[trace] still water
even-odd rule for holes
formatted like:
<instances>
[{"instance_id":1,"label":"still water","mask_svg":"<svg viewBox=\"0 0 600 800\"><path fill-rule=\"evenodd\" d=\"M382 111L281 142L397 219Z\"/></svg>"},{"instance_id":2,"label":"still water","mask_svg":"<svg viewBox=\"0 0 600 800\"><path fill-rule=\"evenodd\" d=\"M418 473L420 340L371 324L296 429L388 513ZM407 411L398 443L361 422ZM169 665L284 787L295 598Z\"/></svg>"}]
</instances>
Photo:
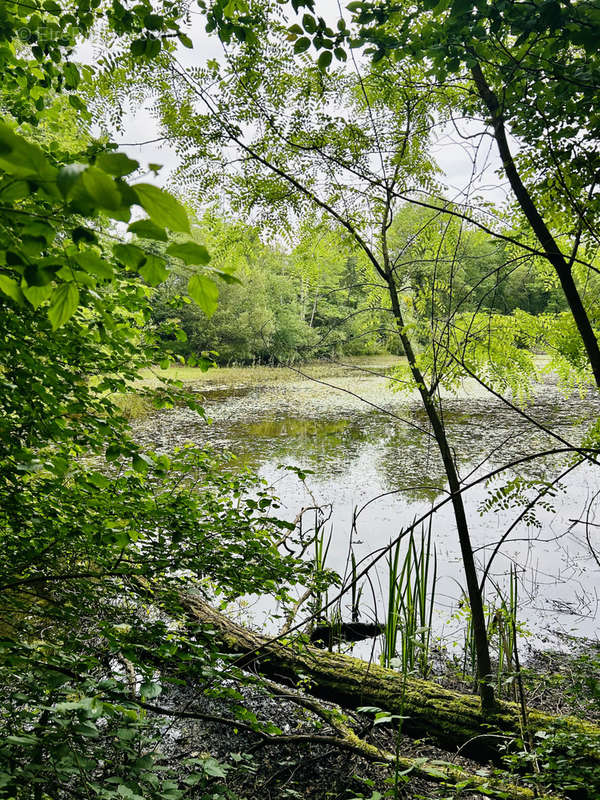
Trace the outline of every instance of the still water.
<instances>
[{"instance_id":1,"label":"still water","mask_svg":"<svg viewBox=\"0 0 600 800\"><path fill-rule=\"evenodd\" d=\"M380 362L363 361L350 367L303 368L302 373L277 370L257 381L251 370L236 372L236 382L219 383L219 372L197 387L211 424L184 408L163 411L136 425L137 436L155 449L166 450L189 441L231 451L266 479L281 499L285 517L294 519L302 507L332 504L326 530L332 533L327 565L344 574L351 545L358 560L367 560L415 519L446 497L442 465L417 397L396 392ZM519 616L537 643L568 633L597 637L599 567L592 552L600 553L600 468L584 463L569 472L543 500L512 530L491 567L490 576L501 589L507 586L507 572L514 563L520 576ZM502 506L487 504L491 493L517 477L532 482L525 494L527 502L571 465L564 455L545 455L500 472L492 481L476 482L482 476L530 454L564 446L514 410L470 383L443 401L444 420L464 484L476 483L464 494L479 565L484 568L499 539L524 508L511 496ZM436 631L450 641L458 624L453 618L464 583L451 507L447 503L431 518L438 563ZM552 382L538 386L526 413L574 444L600 415L600 403L595 393L564 399ZM372 572L363 592L364 618L382 617L386 568L384 558ZM304 484L282 464L311 471ZM489 602L495 593L490 583Z\"/></svg>"}]
</instances>

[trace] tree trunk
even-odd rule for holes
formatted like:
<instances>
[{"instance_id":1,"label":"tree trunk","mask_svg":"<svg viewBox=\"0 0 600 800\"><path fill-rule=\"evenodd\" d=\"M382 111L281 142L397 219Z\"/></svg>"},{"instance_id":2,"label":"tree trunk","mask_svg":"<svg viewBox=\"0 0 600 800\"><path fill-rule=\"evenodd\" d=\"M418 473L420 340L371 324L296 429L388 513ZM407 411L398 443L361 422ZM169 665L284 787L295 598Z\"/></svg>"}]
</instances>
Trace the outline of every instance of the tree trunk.
<instances>
[{"instance_id":1,"label":"tree trunk","mask_svg":"<svg viewBox=\"0 0 600 800\"><path fill-rule=\"evenodd\" d=\"M490 714L495 708L494 688L491 682L491 663L483 603L482 591L480 589L468 523L456 463L447 438L443 421L436 407L431 393L426 386L424 377L419 367L411 341L407 334L397 289L394 271L389 254L387 235L391 222L390 213L391 197L388 196L381 228L381 241L383 260L383 276L386 281L394 319L416 388L419 393L441 455L449 487L464 571L470 608L477 661L477 676L483 714Z\"/></svg>"},{"instance_id":2,"label":"tree trunk","mask_svg":"<svg viewBox=\"0 0 600 800\"><path fill-rule=\"evenodd\" d=\"M489 85L479 64L475 64L470 70L479 94L489 112L496 142L503 166L516 199L531 228L556 272L570 310L585 348L597 387L600 388L600 348L596 336L573 277L571 269L545 222L541 216L529 192L520 177L508 143L502 109L498 98Z\"/></svg>"},{"instance_id":3,"label":"tree trunk","mask_svg":"<svg viewBox=\"0 0 600 800\"><path fill-rule=\"evenodd\" d=\"M505 744L514 738L523 738L522 718L517 704L498 701L494 715L483 715L478 698L445 689L432 682L416 679L349 656L318 649L296 641L273 641L233 622L200 599L189 595L182 598L182 605L190 616L213 630L225 651L239 655L235 665L263 674L280 682L302 683L302 688L314 696L351 708L374 706L404 717L402 732L417 737L428 737L451 751L461 748L462 753L480 761L500 761L500 744ZM532 731L565 731L580 738L569 741L570 748L579 748L578 752L570 751L570 758L580 758L578 769L584 762L590 766L590 773L600 767L600 727L572 717L558 718L534 709L528 709L528 721Z\"/></svg>"},{"instance_id":4,"label":"tree trunk","mask_svg":"<svg viewBox=\"0 0 600 800\"><path fill-rule=\"evenodd\" d=\"M443 463L450 491L466 583L472 622L477 661L477 675L482 711L486 713L493 711L495 704L494 690L491 681L491 662L487 635L482 593L480 589L468 523L456 465L441 417L425 384L425 380L418 366L411 342L405 331L404 321L394 277L389 266L386 247L384 251L387 268L388 291L392 306L392 311L415 384L430 422Z\"/></svg>"}]
</instances>

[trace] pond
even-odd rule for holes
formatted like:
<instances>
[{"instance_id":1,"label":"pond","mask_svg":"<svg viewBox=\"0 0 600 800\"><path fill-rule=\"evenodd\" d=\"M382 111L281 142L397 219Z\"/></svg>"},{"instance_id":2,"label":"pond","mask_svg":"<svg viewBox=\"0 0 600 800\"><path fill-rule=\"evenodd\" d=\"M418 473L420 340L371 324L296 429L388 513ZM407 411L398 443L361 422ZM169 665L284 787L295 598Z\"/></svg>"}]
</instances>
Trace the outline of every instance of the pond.
<instances>
[{"instance_id":1,"label":"pond","mask_svg":"<svg viewBox=\"0 0 600 800\"><path fill-rule=\"evenodd\" d=\"M324 526L332 538L326 565L344 574L348 567L350 546L359 562L384 547L405 527L447 497L442 465L417 396L394 391L383 360L361 359L349 364L260 371L260 379L253 370L217 371L193 388L201 394L210 424L183 407L160 412L135 425L138 438L156 449L168 450L189 441L231 451L268 481L281 499L284 516L293 520L302 507L331 504L331 515ZM536 641L567 634L596 636L599 569L589 544L600 552L599 470L585 462L570 471L511 532L489 570L491 579L505 592L510 565L515 564L519 577L519 617ZM465 484L476 484L464 494L479 565L485 566L501 536L524 509L514 496L490 507L490 494L517 477L532 483L524 495L530 499L549 482L554 482L571 464L564 455L545 455L500 472L492 481L477 481L485 474L537 452L541 453L563 445L523 416L472 383L443 400L444 420ZM454 617L464 582L451 506L447 502L432 517L432 532L438 560L435 631L451 642L459 625ZM594 392L565 400L551 380L537 387L526 414L575 444L600 414L600 402ZM365 618L384 617L385 558L380 560L363 592L362 609ZM311 471L304 483L283 464ZM492 605L496 592L490 582L487 598Z\"/></svg>"}]
</instances>

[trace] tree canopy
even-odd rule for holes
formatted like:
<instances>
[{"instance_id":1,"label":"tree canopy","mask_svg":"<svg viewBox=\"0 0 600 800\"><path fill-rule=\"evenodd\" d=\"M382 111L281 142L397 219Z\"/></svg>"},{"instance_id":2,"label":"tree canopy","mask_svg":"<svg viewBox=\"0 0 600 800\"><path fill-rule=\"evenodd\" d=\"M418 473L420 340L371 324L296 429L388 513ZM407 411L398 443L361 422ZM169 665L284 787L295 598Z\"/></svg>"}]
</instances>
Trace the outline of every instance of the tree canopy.
<instances>
[{"instance_id":1,"label":"tree canopy","mask_svg":"<svg viewBox=\"0 0 600 800\"><path fill-rule=\"evenodd\" d=\"M406 355L404 375L417 394L444 467L466 579L483 711L495 711L483 594L463 499L466 488L444 422L444 395L468 375L512 403L529 396L537 349L547 353L564 386L600 384L598 333L598 50L600 20L595 3L546 0L510 3L436 2L352 2L333 30L310 0L281 4L235 0L199 3L207 29L225 44L225 59L183 68L176 48L190 48L188 3L81 0L24 3L16 0L0 7L0 312L4 326L0 352L0 690L0 798L201 798L225 768L207 754L193 754L176 769L161 751L168 719L195 712L174 710L162 699L193 676L203 692L228 700L232 718L250 730L272 733L246 710L233 681L249 681L209 625L190 622L181 592L194 592L219 604L251 593L271 595L287 609L292 585L323 586L335 578L301 557L307 546L295 524L279 519L279 501L263 482L225 456L192 445L172 453L148 451L137 442L116 400L151 369L159 389L140 389L157 410L183 404L203 416L195 396L157 372L179 358L207 370L214 360L281 363L309 357L388 350ZM493 210L449 197L430 149L437 128L466 116L480 125L475 137L492 135L513 197L508 207ZM104 131L120 120L124 96L153 102L153 114L181 160L171 192L161 185L160 164L143 164L120 151ZM108 50L99 68L77 64L77 45L101 34ZM598 452L596 424L583 444L561 441L566 451L592 461Z\"/></svg>"}]
</instances>

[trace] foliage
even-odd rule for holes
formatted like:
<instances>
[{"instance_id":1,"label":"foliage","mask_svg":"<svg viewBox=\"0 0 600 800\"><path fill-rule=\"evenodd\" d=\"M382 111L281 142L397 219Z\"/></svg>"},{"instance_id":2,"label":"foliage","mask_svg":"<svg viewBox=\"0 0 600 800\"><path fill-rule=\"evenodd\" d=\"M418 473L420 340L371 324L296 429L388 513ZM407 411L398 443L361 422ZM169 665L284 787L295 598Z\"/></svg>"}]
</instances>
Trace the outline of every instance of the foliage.
<instances>
[{"instance_id":1,"label":"foliage","mask_svg":"<svg viewBox=\"0 0 600 800\"><path fill-rule=\"evenodd\" d=\"M287 581L301 579L306 569L293 558L280 556L275 543L290 526L276 519L277 502L249 473L228 470L227 461L192 447L172 454L145 452L135 443L112 397L126 390L142 369L164 359L164 348L150 328L152 288L167 279L171 263L153 247L155 241L166 243L167 254L188 266L188 291L207 315L212 312L217 280L227 279L209 268L207 251L192 238L187 212L172 194L139 178L140 165L105 142L94 142L75 120L88 114L76 90L81 72L69 59L76 37L89 31L99 6L82 0L71 5L46 2L37 14L25 3L5 3L2 8L3 120L0 124L0 305L4 333L0 347L0 572L2 576L0 678L3 701L0 711L0 797L12 798L84 796L102 798L176 798L199 793L227 769L210 759L188 759L176 773L162 760L166 734L180 713L168 703L164 709L155 698L190 675L201 676L203 687L239 703L239 695L221 681L221 673L229 667L205 631L189 629L180 610L179 592L193 588L226 599L251 591L267 591L284 599ZM165 3L162 16L148 3L139 3L130 11L117 1L104 16L114 35L132 39L132 52L145 60L177 33L178 4ZM166 384L152 396L156 407L172 405L177 384ZM128 226L140 244L122 236L136 206L149 216ZM62 142L57 114L66 116ZM29 39L18 42L17 31L27 28ZM192 396L187 405L201 412Z\"/></svg>"},{"instance_id":2,"label":"foliage","mask_svg":"<svg viewBox=\"0 0 600 800\"><path fill-rule=\"evenodd\" d=\"M181 305L179 298L187 277L185 270L177 270L152 297L153 321L159 326L171 319L177 319L179 328L186 336L171 343L174 351L184 356L212 352L219 363L287 362L302 359L381 351L386 345L386 338L378 333L377 315L368 310L368 291L361 284L360 259L346 242L320 223L306 224L297 245L290 250L275 242L264 244L257 228L217 216L214 212L207 212L198 226L198 232L212 253L211 268L220 276L236 275L238 279L221 287L218 306L209 319L203 311L190 304Z\"/></svg>"},{"instance_id":3,"label":"foliage","mask_svg":"<svg viewBox=\"0 0 600 800\"><path fill-rule=\"evenodd\" d=\"M568 273L586 291L583 317L597 327L595 249L598 116L595 111L597 15L591 4L535 0L535 13L524 4L418 3L410 7L353 3L359 32L352 44L372 43L376 60L390 55L394 75L377 66L358 76L331 66L346 61L349 29L343 20L335 33L310 13L293 32L295 56L269 4L217 2L205 9L209 28L234 45L226 69L212 62L188 75L173 70L173 42L192 46L182 27L186 3L46 1L41 5L7 1L0 10L3 119L0 123L0 304L5 331L0 350L0 571L2 575L0 684L5 700L1 708L0 797L174 798L204 794L228 769L209 757L188 759L177 773L162 761L161 747L181 710L156 699L193 676L207 693L238 703L242 698L223 677L240 677L204 629L190 630L180 608L180 591L197 591L227 600L249 592L268 592L285 602L290 581L310 582L309 568L278 552L277 542L291 527L276 518L277 501L252 477L193 447L172 454L143 452L111 398L166 353L196 353L219 349L224 359L291 358L308 351L328 354L361 339L376 348L392 333L408 352L414 380L433 426L440 421L433 399L438 388L474 371L494 386L526 395L532 362L522 345L534 341L553 348L564 384L581 383L591 355L576 313L569 317L541 259L568 261ZM494 279L513 256L480 233L480 220L440 227L427 220L419 244L413 240L408 212L392 223L408 197L438 197L433 211L465 216L442 196L427 146L435 115L450 117L456 108L492 117L496 133L506 122L525 145L515 160L553 235L545 243L514 213L511 246L527 251L535 295L528 307L513 294L519 271ZM155 98L160 120L182 155L181 182L201 194L222 185L234 211L249 210L270 230L287 225L288 249L261 244L255 230L212 220L214 242L193 226L178 199L141 175L140 163L90 135L94 120L85 103L94 72L73 62L74 47L99 21L115 50L105 58L106 77L116 73L115 97L130 77L118 61L122 53ZM578 789L582 780L565 759L557 761L553 745L542 745L540 756L563 787ZM443 428L436 434L456 503L456 472ZM464 75L469 79L443 96L434 82ZM316 67L295 59L312 45L321 50ZM158 408L175 402L167 384L152 399ZM416 336L425 353L415 356L410 338L431 317L432 326ZM238 283L231 259L245 262Z\"/></svg>"},{"instance_id":4,"label":"foliage","mask_svg":"<svg viewBox=\"0 0 600 800\"><path fill-rule=\"evenodd\" d=\"M595 187L599 156L595 147L600 132L596 113L598 61L597 43L599 21L594 3L583 0L574 4L561 0L536 0L532 3L482 4L466 1L448 3L425 0L414 4L355 2L348 4L354 30L345 21L334 33L316 17L313 2L298 2L312 11L303 17L304 32L298 25L291 29L292 36L306 35L313 26L316 32L309 41L316 49L363 45L376 62L384 61L386 69L393 71L395 64L417 59L438 84L447 87L447 94L465 112L489 118L490 110L477 82L477 67L483 69L489 89L499 98L501 117L521 143L517 161L534 199L566 238L580 230L582 241L593 246L598 209ZM450 85L457 77L461 83L451 91Z\"/></svg>"},{"instance_id":5,"label":"foliage","mask_svg":"<svg viewBox=\"0 0 600 800\"><path fill-rule=\"evenodd\" d=\"M321 69L298 64L275 24L271 36L266 37L259 50L232 49L222 70L216 62L190 73L176 69L171 93L163 92L157 109L165 134L176 143L184 163L185 181L201 187L214 184L216 174L234 209L268 213L270 224L289 225L301 216L319 214L341 233L348 236L369 264L374 307L386 315L386 326L407 356L412 384L418 393L434 433L448 478L476 628L482 699L488 709L493 703L493 693L487 679L491 672L480 593L457 471L438 408L433 396L437 382L429 390L417 363L411 327L407 322L399 296L404 276L390 256L388 233L402 196L409 190L423 193L436 192L435 167L427 152L431 119L439 103L434 92L418 92L419 67L409 68L399 81L374 68L363 75L337 70L325 76ZM340 108L340 114L332 115L331 108ZM241 159L245 169L236 168Z\"/></svg>"},{"instance_id":6,"label":"foliage","mask_svg":"<svg viewBox=\"0 0 600 800\"><path fill-rule=\"evenodd\" d=\"M478 139L489 133L495 140L502 167L513 194L512 232L493 225L493 234L512 243L521 253L534 254L542 259L541 275L550 270L562 289L585 353L587 372L590 368L600 388L600 349L598 344L597 287L598 196L597 185L598 155L597 80L600 64L593 42L597 39L599 22L594 3L556 0L503 5L424 0L415 4L355 2L348 5L353 25L341 21L336 32L314 15L314 2L300 2L293 7L305 6L312 12L303 15L303 24L290 27L290 37L322 51L364 46L381 72L393 76L404 74L415 62L423 72L420 85L439 87L448 104L438 123L450 119L456 126L458 113L478 121L481 130L466 137ZM450 215L456 212L437 198L412 197L412 201ZM459 213L489 230L489 220L468 207ZM510 136L518 138L519 148L514 154ZM311 40L303 34L317 31Z\"/></svg>"},{"instance_id":7,"label":"foliage","mask_svg":"<svg viewBox=\"0 0 600 800\"><path fill-rule=\"evenodd\" d=\"M534 786L540 791L558 791L567 793L572 796L590 797L595 795L600 787L600 770L588 763L584 752L593 750L594 745L590 737L583 733L575 734L557 727L555 731L538 731L534 733L534 749L520 741L514 743L518 749L506 754L503 760L511 768L521 773Z\"/></svg>"},{"instance_id":8,"label":"foliage","mask_svg":"<svg viewBox=\"0 0 600 800\"><path fill-rule=\"evenodd\" d=\"M501 314L509 314L518 308L530 314L554 313L566 307L559 288L540 273L539 266L531 256L515 253L506 243L496 240L487 233L466 225L457 217L406 203L397 211L389 233L390 249L399 270L404 275L420 320L425 321L429 316L429 325L439 318L444 322L449 315L478 311L491 311ZM460 206L449 204L445 208L460 213ZM442 335L433 331L433 337L439 339Z\"/></svg>"},{"instance_id":9,"label":"foliage","mask_svg":"<svg viewBox=\"0 0 600 800\"><path fill-rule=\"evenodd\" d=\"M404 675L415 672L426 679L431 669L430 658L430 645L437 573L437 558L434 544L432 554L432 530L430 525L426 532L422 527L419 541L416 537L414 531L410 532L404 556L401 562L401 539L387 556L388 572L388 602L387 615L384 631L384 649L382 655L382 664L387 667L397 667Z\"/></svg>"}]
</instances>

